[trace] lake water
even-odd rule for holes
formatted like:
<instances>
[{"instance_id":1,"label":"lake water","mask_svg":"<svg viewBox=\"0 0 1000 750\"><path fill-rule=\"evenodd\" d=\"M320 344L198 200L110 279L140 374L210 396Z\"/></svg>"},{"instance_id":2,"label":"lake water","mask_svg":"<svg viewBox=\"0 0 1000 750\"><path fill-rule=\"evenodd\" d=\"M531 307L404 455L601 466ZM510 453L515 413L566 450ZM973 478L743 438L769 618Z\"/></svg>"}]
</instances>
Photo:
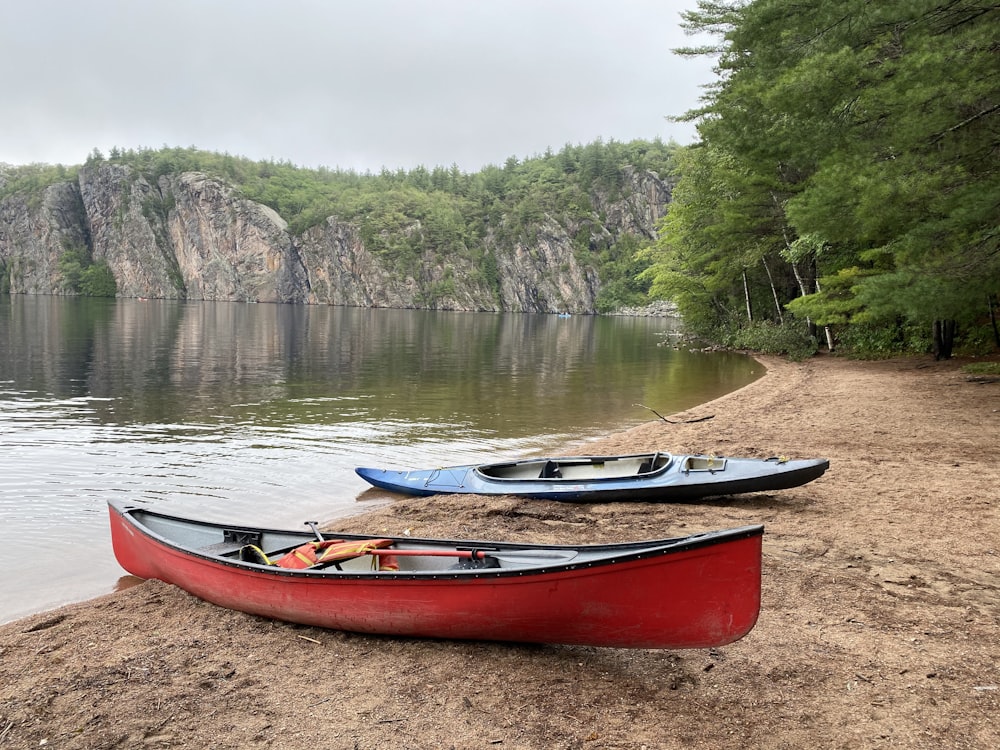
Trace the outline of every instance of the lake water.
<instances>
[{"instance_id":1,"label":"lake water","mask_svg":"<svg viewBox=\"0 0 1000 750\"><path fill-rule=\"evenodd\" d=\"M87 299L0 295L0 529L6 561L0 572L0 622L112 591L125 574L112 557L105 501L117 498L202 518L290 528L360 512L391 501L354 475L354 466L423 467L498 460L564 452L566 448L656 417L644 406L666 415L707 401L755 380L763 371L753 360L736 354L686 352L662 345L677 331L672 319L439 312L224 303Z\"/></svg>"}]
</instances>

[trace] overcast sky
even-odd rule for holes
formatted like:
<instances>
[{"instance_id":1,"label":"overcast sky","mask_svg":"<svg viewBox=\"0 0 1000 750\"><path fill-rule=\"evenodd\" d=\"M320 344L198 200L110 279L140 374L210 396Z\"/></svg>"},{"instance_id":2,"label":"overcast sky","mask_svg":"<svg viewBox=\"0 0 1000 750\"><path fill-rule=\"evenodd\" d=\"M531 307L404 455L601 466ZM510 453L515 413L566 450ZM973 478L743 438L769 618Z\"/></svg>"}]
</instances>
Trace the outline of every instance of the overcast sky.
<instances>
[{"instance_id":1,"label":"overcast sky","mask_svg":"<svg viewBox=\"0 0 1000 750\"><path fill-rule=\"evenodd\" d=\"M82 164L93 149L192 147L262 160L288 161L300 166L371 170L457 165L468 173L514 156L520 159L596 140L672 139L684 145L696 139L693 126L666 120L698 105L703 86L713 79L711 59L682 59L670 49L695 43L680 27L680 11L696 8L695 0L218 0L4 0L0 30L0 163Z\"/></svg>"}]
</instances>

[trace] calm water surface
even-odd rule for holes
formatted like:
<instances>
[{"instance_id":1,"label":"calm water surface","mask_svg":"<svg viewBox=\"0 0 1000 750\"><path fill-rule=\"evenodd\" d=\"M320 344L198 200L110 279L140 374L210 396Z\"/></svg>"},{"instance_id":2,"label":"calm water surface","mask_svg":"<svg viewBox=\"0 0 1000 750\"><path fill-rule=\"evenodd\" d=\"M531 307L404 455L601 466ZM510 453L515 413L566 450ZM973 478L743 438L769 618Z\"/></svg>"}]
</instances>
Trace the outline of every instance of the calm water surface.
<instances>
[{"instance_id":1,"label":"calm water surface","mask_svg":"<svg viewBox=\"0 0 1000 750\"><path fill-rule=\"evenodd\" d=\"M668 415L748 384L763 371L753 360L734 354L684 352L663 345L677 325L669 319L480 314L251 304L83 299L0 295L0 526L6 561L0 572L0 622L113 590L124 573L112 557L105 501L117 498L203 518L291 528L364 511L389 501L354 475L354 466L425 467L548 454L656 417L638 403Z\"/></svg>"}]
</instances>

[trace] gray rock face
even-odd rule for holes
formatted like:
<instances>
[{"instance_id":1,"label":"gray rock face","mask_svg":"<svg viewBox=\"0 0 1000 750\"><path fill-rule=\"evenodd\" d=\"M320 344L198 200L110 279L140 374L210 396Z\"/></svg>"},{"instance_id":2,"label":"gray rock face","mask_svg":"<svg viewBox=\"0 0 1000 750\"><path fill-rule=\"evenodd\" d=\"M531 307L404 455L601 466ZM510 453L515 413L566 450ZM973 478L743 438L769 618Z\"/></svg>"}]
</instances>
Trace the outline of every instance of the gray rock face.
<instances>
[{"instance_id":1,"label":"gray rock face","mask_svg":"<svg viewBox=\"0 0 1000 750\"><path fill-rule=\"evenodd\" d=\"M86 248L89 242L78 189L73 183L61 183L50 186L43 191L40 203L34 203L22 195L15 195L0 203L0 262L7 266L11 292L30 294L66 294L58 259L68 250Z\"/></svg>"},{"instance_id":2,"label":"gray rock face","mask_svg":"<svg viewBox=\"0 0 1000 750\"><path fill-rule=\"evenodd\" d=\"M409 270L392 267L364 246L358 227L333 217L295 237L284 220L271 208L246 199L227 184L196 171L164 175L154 184L128 166L104 164L82 167L76 181L54 184L43 191L41 201L18 193L0 201L0 277L6 276L11 293L70 294L58 262L67 250L85 251L93 261L106 263L115 278L119 297L132 297L342 305L346 306L530 312L592 313L600 285L596 269L580 264L574 251L574 237L579 241L580 226L564 226L547 214L535 228L532 241L500 242L498 227L488 232L478 260L473 253L444 258L427 250ZM670 198L669 186L652 173L629 171L622 199L593 196L594 212L586 227L594 239L608 242L625 232L651 238ZM416 219L407 231L420 233ZM496 274L484 273L487 264Z\"/></svg>"}]
</instances>

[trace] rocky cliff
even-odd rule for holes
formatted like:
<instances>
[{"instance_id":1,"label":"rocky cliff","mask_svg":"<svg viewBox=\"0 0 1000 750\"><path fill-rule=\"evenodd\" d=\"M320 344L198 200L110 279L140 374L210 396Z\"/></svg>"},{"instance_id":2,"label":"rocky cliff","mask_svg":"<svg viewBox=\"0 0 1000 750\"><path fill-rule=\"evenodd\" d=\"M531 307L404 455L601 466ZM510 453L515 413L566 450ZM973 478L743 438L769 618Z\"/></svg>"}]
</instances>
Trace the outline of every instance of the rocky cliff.
<instances>
[{"instance_id":1,"label":"rocky cliff","mask_svg":"<svg viewBox=\"0 0 1000 750\"><path fill-rule=\"evenodd\" d=\"M233 187L199 172L171 173L152 181L127 165L103 163L82 167L75 179L37 190L13 193L0 202L0 290L30 294L75 294L63 275L59 261L68 250L82 251L92 262L106 264L115 279L118 296L407 308L537 312L592 313L600 286L597 270L577 259L581 231L606 245L625 232L651 239L670 198L670 186L652 172L626 170L621 198L592 195L593 213L585 222L571 222L546 214L533 226L530 241L500 225L488 227L478 252L444 256L431 250L402 267L367 249L357 226L332 216L296 236L273 209L245 198ZM420 233L416 220L406 230Z\"/></svg>"}]
</instances>

